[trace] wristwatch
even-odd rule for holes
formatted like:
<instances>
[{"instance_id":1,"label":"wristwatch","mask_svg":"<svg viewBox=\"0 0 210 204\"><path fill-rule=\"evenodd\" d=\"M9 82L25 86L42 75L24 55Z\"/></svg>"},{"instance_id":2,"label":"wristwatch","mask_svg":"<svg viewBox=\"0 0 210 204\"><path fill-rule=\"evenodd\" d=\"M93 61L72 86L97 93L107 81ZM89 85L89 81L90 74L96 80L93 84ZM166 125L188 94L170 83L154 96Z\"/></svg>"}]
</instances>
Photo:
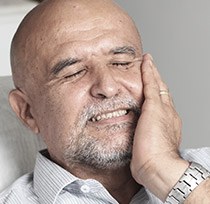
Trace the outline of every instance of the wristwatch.
<instances>
[{"instance_id":1,"label":"wristwatch","mask_svg":"<svg viewBox=\"0 0 210 204\"><path fill-rule=\"evenodd\" d=\"M167 198L166 199L165 204L183 204L186 199L195 188L203 181L210 177L210 172L204 168L204 167L199 164L191 161L189 166L180 179L172 189Z\"/></svg>"}]
</instances>

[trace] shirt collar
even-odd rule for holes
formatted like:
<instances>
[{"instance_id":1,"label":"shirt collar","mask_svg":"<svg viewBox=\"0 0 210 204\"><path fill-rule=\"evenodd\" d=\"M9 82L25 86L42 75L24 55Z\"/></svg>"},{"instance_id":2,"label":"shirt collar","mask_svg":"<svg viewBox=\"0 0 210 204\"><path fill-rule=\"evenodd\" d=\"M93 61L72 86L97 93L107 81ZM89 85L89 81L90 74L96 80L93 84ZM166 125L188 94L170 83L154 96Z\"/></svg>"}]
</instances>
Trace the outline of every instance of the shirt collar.
<instances>
[{"instance_id":1,"label":"shirt collar","mask_svg":"<svg viewBox=\"0 0 210 204\"><path fill-rule=\"evenodd\" d=\"M46 156L48 154L47 150L43 150L38 153L35 166L34 173L34 189L35 193L39 198L41 202L41 203L45 204L50 203L54 204L57 197L64 187L70 184L78 179L78 178L74 176L70 173L55 163L49 160Z\"/></svg>"},{"instance_id":2,"label":"shirt collar","mask_svg":"<svg viewBox=\"0 0 210 204\"><path fill-rule=\"evenodd\" d=\"M76 177L46 157L49 155L47 150L41 150L37 155L36 162L34 170L34 188L35 194L39 197L40 201L40 203L47 204L51 203L55 204L57 198L63 189L68 189L68 186L76 181L79 181L80 179ZM149 192L146 192L144 188L141 188L141 189L132 200L131 204L133 204L140 200L142 204L148 202L148 196Z\"/></svg>"}]
</instances>

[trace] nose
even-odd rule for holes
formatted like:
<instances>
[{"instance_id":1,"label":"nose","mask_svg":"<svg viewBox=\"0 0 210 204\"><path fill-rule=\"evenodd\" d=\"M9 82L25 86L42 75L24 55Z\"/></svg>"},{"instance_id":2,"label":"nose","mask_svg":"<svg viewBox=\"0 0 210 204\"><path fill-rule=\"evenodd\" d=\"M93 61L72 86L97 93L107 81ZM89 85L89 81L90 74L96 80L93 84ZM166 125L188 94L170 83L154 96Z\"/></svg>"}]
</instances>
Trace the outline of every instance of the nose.
<instances>
[{"instance_id":1,"label":"nose","mask_svg":"<svg viewBox=\"0 0 210 204\"><path fill-rule=\"evenodd\" d=\"M111 98L115 96L119 95L120 91L120 83L119 83L114 75L115 74L110 72L112 71L100 71L100 74L98 71L98 73L94 75L93 83L91 89L91 95L96 98L101 99Z\"/></svg>"}]
</instances>

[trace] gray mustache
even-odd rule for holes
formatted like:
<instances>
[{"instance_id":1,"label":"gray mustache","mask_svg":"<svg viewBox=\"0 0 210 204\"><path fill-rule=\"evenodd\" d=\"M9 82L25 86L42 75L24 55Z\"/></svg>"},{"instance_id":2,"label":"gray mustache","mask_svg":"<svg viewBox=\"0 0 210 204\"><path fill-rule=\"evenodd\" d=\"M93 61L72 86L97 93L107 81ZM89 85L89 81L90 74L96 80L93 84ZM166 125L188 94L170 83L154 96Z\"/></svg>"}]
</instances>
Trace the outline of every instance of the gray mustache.
<instances>
[{"instance_id":1,"label":"gray mustache","mask_svg":"<svg viewBox=\"0 0 210 204\"><path fill-rule=\"evenodd\" d=\"M135 100L129 97L120 97L122 98L104 99L103 101L95 103L93 103L84 108L84 109L81 115L83 121L84 120L89 121L91 118L97 115L101 114L105 112L110 112L115 111L121 109L125 109L131 111L135 112L133 113L139 116L141 111L140 112L140 107L139 103Z\"/></svg>"}]
</instances>

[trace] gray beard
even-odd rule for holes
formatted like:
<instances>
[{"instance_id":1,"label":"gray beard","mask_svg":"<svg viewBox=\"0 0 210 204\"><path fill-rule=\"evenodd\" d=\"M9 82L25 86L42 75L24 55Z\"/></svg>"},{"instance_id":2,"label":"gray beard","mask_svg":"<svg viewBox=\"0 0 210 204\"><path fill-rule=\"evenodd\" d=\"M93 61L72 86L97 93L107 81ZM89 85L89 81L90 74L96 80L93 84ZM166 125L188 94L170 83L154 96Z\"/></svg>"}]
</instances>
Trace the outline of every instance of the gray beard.
<instances>
[{"instance_id":1,"label":"gray beard","mask_svg":"<svg viewBox=\"0 0 210 204\"><path fill-rule=\"evenodd\" d=\"M86 135L82 133L78 135L79 141L71 141L69 145L67 145L64 151L64 158L65 162L69 167L75 164L79 164L84 166L88 166L95 169L115 169L123 167L129 164L131 159L132 153L132 149L134 133L135 128L137 124L129 124L125 123L120 125L112 125L111 127L107 127L107 131L111 131L113 135L118 129L126 129L126 141L122 144L117 144L113 145L111 142L107 141L107 138L99 138ZM123 144L123 149L122 147Z\"/></svg>"}]
</instances>

